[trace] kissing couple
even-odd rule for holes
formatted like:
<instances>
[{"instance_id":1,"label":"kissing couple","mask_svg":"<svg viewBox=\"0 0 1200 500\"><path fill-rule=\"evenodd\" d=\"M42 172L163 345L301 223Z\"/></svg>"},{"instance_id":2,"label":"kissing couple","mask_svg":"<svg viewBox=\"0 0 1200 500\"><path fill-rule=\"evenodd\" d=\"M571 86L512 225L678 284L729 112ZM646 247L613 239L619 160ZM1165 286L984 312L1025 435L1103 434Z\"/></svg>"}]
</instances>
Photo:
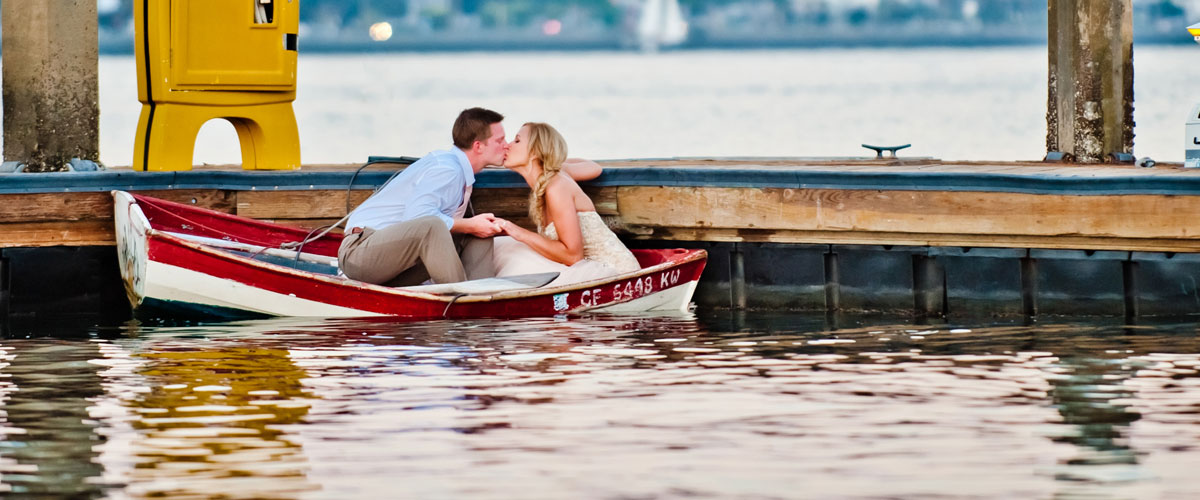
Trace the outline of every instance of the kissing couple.
<instances>
[{"instance_id":1,"label":"kissing couple","mask_svg":"<svg viewBox=\"0 0 1200 500\"><path fill-rule=\"evenodd\" d=\"M600 279L640 269L638 261L602 220L589 198L576 182L600 176L601 167L589 160L567 158L567 143L553 127L544 123L525 123L510 143L506 139L501 114L484 108L473 108L461 111L452 128L453 147L429 153L395 176L349 215L345 235L338 252L338 265L347 278L387 286L411 286L431 281L438 284L493 277L548 272L560 272L550 286ZM501 165L520 174L530 187L529 214L538 229L534 232L487 212L466 217L475 176L487 165Z\"/></svg>"}]
</instances>

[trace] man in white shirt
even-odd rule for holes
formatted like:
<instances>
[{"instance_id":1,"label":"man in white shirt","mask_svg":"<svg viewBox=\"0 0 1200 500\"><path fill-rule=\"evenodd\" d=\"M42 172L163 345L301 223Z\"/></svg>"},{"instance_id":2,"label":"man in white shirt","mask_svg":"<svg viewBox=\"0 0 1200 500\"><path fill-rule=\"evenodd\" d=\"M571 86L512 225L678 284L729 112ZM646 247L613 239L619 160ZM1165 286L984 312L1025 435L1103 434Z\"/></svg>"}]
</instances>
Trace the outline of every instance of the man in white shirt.
<instances>
[{"instance_id":1,"label":"man in white shirt","mask_svg":"<svg viewBox=\"0 0 1200 500\"><path fill-rule=\"evenodd\" d=\"M339 265L346 276L352 279L389 286L417 285L431 278L435 283L448 283L494 276L491 238L500 232L495 217L489 213L464 218L475 176L485 165L502 165L508 148L500 114L483 108L472 108L463 111L455 121L452 132L454 147L430 153L408 167L352 212L348 220L346 234L338 253Z\"/></svg>"}]
</instances>

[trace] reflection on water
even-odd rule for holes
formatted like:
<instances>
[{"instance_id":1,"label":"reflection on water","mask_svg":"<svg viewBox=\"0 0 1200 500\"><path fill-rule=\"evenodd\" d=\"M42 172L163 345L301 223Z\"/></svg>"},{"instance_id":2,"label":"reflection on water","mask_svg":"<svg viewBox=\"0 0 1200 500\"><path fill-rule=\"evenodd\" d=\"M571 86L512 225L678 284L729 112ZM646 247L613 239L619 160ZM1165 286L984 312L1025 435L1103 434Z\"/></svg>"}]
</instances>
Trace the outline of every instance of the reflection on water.
<instances>
[{"instance_id":1,"label":"reflection on water","mask_svg":"<svg viewBox=\"0 0 1200 500\"><path fill-rule=\"evenodd\" d=\"M91 417L89 409L104 393L98 367L88 362L100 356L96 343L56 341L6 341L0 359L0 398L3 402L0 435L4 440L0 444L0 491L8 494L92 496L100 492L100 486L92 480L102 474L104 468L95 462L94 446L99 443L98 422Z\"/></svg>"},{"instance_id":2,"label":"reflection on water","mask_svg":"<svg viewBox=\"0 0 1200 500\"><path fill-rule=\"evenodd\" d=\"M1200 463L1200 344L1194 323L1153 326L1053 325L968 327L918 325L858 319L857 326L830 331L821 316L719 314L702 316L551 318L514 321L265 321L203 326L127 326L93 329L83 338L10 339L0 343L0 489L29 496L219 498L419 498L930 497L1195 497L1200 491L1191 471Z\"/></svg>"},{"instance_id":3,"label":"reflection on water","mask_svg":"<svg viewBox=\"0 0 1200 500\"><path fill-rule=\"evenodd\" d=\"M307 412L309 395L300 382L307 375L290 361L287 348L255 342L222 342L216 339L198 346L194 341L167 341L155 343L152 352L137 348L135 375L143 389L124 402L136 416L131 423L137 435L129 449L137 466L126 480L129 492L136 496L241 497L291 498L315 487L306 480L307 465L301 446L285 438L277 426L301 422Z\"/></svg>"}]
</instances>

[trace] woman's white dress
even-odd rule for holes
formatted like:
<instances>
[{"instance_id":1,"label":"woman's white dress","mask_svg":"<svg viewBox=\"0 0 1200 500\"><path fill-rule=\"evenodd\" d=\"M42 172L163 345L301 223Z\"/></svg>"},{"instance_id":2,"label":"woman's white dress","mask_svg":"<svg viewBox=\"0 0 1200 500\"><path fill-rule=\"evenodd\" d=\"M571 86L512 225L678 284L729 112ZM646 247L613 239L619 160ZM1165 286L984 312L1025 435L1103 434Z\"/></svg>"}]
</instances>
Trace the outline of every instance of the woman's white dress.
<instances>
[{"instance_id":1,"label":"woman's white dress","mask_svg":"<svg viewBox=\"0 0 1200 500\"><path fill-rule=\"evenodd\" d=\"M605 278L637 270L641 267L633 255L607 226L596 211L577 212L584 243L584 259L569 267L546 258L528 246L510 237L504 236L495 238L493 252L497 276L505 276L549 272L559 272L560 276L547 286L556 286ZM554 224L550 223L540 233L550 239L557 240L558 236Z\"/></svg>"}]
</instances>

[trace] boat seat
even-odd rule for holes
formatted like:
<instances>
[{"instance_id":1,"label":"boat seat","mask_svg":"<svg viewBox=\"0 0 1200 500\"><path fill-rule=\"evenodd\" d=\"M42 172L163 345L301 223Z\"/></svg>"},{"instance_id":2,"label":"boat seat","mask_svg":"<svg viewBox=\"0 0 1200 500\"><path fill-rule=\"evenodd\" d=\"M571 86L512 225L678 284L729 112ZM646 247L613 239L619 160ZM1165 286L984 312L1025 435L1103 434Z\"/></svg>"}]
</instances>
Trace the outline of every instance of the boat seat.
<instances>
[{"instance_id":1,"label":"boat seat","mask_svg":"<svg viewBox=\"0 0 1200 500\"><path fill-rule=\"evenodd\" d=\"M224 250L244 257L248 257L255 260L291 268L302 271L334 276L338 274L339 270L337 267L326 264L262 253L255 255L251 252L247 252L230 249L222 249Z\"/></svg>"}]
</instances>

